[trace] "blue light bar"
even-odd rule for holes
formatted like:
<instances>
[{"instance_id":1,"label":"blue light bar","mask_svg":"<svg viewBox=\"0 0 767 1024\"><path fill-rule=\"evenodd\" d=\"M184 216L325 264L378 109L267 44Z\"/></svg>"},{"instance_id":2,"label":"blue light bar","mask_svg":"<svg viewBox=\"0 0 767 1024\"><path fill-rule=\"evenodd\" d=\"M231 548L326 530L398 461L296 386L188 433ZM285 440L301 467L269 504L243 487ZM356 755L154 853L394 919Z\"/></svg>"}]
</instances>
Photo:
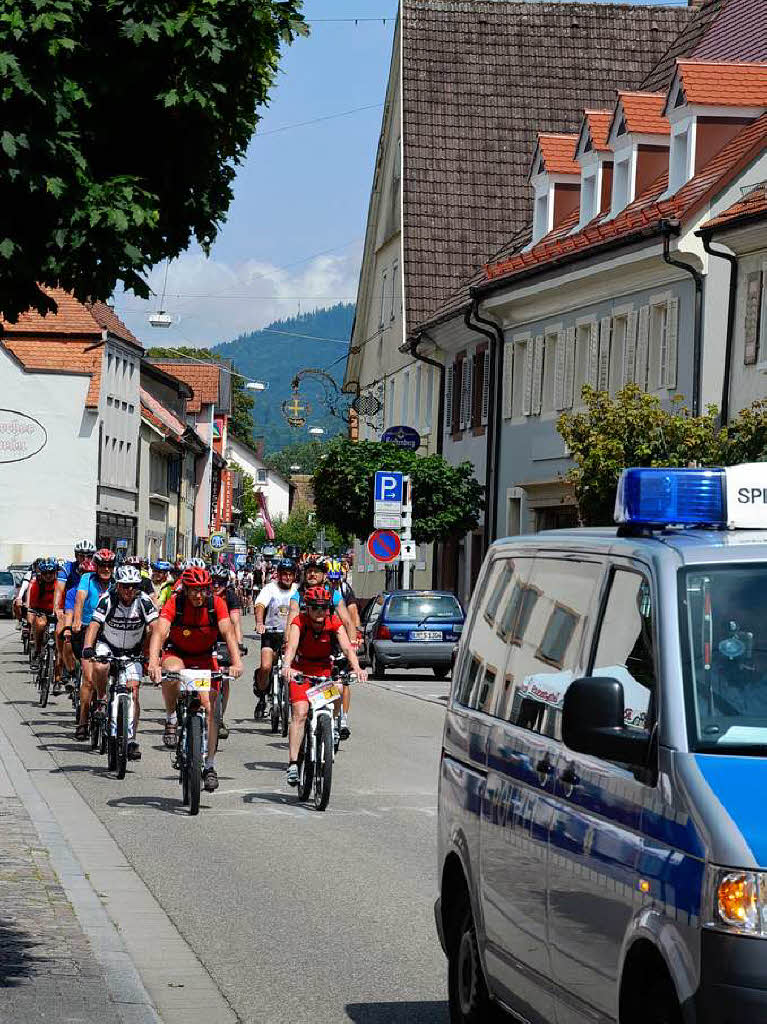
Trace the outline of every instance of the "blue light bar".
<instances>
[{"instance_id":1,"label":"blue light bar","mask_svg":"<svg viewBox=\"0 0 767 1024\"><path fill-rule=\"evenodd\" d=\"M614 519L619 524L646 526L685 525L705 525L726 526L724 475L723 469L651 468L630 468L622 472L618 483Z\"/></svg>"}]
</instances>

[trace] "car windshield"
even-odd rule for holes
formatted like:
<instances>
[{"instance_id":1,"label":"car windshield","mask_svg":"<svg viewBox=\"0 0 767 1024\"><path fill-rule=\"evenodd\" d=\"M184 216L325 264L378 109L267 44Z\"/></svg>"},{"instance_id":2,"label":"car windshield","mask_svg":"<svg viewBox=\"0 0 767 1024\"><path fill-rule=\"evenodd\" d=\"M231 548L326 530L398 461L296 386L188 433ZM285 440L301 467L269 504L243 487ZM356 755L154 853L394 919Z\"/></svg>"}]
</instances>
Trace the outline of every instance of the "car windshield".
<instances>
[{"instance_id":1,"label":"car windshield","mask_svg":"<svg viewBox=\"0 0 767 1024\"><path fill-rule=\"evenodd\" d=\"M15 582L12 573L4 571L0 572L0 586L15 586Z\"/></svg>"},{"instance_id":2,"label":"car windshield","mask_svg":"<svg viewBox=\"0 0 767 1024\"><path fill-rule=\"evenodd\" d=\"M421 594L414 592L406 596L393 596L390 601L385 616L387 621L422 621L428 617L432 619L462 618L463 614L460 605L455 597L451 595L441 595Z\"/></svg>"},{"instance_id":3,"label":"car windshield","mask_svg":"<svg viewBox=\"0 0 767 1024\"><path fill-rule=\"evenodd\" d=\"M748 565L683 569L680 575L680 626L682 643L687 721L691 750L765 756L767 749L767 563Z\"/></svg>"}]
</instances>

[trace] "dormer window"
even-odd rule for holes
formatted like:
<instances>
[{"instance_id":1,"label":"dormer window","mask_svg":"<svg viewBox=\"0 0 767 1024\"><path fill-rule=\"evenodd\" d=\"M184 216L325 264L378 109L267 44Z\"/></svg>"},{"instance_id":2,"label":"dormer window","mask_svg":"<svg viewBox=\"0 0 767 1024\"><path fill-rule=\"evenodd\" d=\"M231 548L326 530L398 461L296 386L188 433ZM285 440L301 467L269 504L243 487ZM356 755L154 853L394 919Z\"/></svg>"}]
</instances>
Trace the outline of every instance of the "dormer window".
<instances>
[{"instance_id":1,"label":"dormer window","mask_svg":"<svg viewBox=\"0 0 767 1024\"><path fill-rule=\"evenodd\" d=\"M531 247L564 221L574 216L578 211L580 169L572 157L577 136L551 133L540 133L532 162L529 180L534 190L533 229Z\"/></svg>"},{"instance_id":2,"label":"dormer window","mask_svg":"<svg viewBox=\"0 0 767 1024\"><path fill-rule=\"evenodd\" d=\"M572 230L577 231L594 219L597 215L606 210L611 182L613 153L607 143L607 135L611 118L611 112L606 110L594 110L585 110L575 151L575 159L581 169L580 205L578 225Z\"/></svg>"},{"instance_id":3,"label":"dormer window","mask_svg":"<svg viewBox=\"0 0 767 1024\"><path fill-rule=\"evenodd\" d=\"M614 162L610 218L616 217L630 204L668 171L669 124L662 112L666 97L663 93L619 92L607 140L614 150Z\"/></svg>"},{"instance_id":4,"label":"dormer window","mask_svg":"<svg viewBox=\"0 0 767 1024\"><path fill-rule=\"evenodd\" d=\"M632 167L632 153L628 152L622 160L614 162L612 198L610 216L614 217L624 209L632 199L631 175Z\"/></svg>"},{"instance_id":5,"label":"dormer window","mask_svg":"<svg viewBox=\"0 0 767 1024\"><path fill-rule=\"evenodd\" d=\"M694 118L688 118L682 122L678 122L672 128L669 163L669 179L668 194L672 195L688 181L694 175L694 161L696 124Z\"/></svg>"},{"instance_id":6,"label":"dormer window","mask_svg":"<svg viewBox=\"0 0 767 1024\"><path fill-rule=\"evenodd\" d=\"M551 225L549 195L549 191L548 187L543 194L536 196L534 205L533 234L532 238L533 244L539 240L551 230Z\"/></svg>"}]
</instances>

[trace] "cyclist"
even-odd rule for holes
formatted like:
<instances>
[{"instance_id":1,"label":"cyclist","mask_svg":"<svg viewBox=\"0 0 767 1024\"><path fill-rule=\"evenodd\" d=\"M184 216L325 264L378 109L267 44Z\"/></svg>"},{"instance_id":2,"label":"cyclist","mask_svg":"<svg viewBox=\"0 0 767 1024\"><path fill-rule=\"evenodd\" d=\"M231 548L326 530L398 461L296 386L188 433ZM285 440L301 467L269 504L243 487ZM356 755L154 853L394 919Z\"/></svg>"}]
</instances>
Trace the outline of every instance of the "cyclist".
<instances>
[{"instance_id":1,"label":"cyclist","mask_svg":"<svg viewBox=\"0 0 767 1024\"><path fill-rule=\"evenodd\" d=\"M327 563L323 555L312 555L304 562L304 582L299 588L299 592L291 601L289 609L287 626L289 628L294 618L303 608L303 596L307 588L324 587L327 573ZM350 615L340 591L336 589L331 591L331 600L334 613L340 618L349 639L353 646L357 646L357 634L356 627ZM348 723L348 715L350 704L350 690L348 686L344 686L343 713L341 717L340 734L342 739L348 739L350 735L350 729Z\"/></svg>"},{"instance_id":2,"label":"cyclist","mask_svg":"<svg viewBox=\"0 0 767 1024\"><path fill-rule=\"evenodd\" d=\"M214 595L223 599L226 605L239 649L243 652L242 619L242 605L236 590L230 579L228 566L218 563L211 568L211 575ZM227 739L229 735L229 730L223 718L227 708L229 697L229 683L225 678L222 696L222 720L219 726L219 739Z\"/></svg>"},{"instance_id":3,"label":"cyclist","mask_svg":"<svg viewBox=\"0 0 767 1024\"><path fill-rule=\"evenodd\" d=\"M71 627L72 633L71 637L73 650L82 652L84 645L84 635L83 628L89 626L98 603L104 595L113 585L113 573L115 566L115 553L103 547L92 558L96 571L82 574L76 593ZM93 691L90 661L83 660L81 655L82 668L80 718L75 734L77 740L85 739L87 732L87 723Z\"/></svg>"},{"instance_id":4,"label":"cyclist","mask_svg":"<svg viewBox=\"0 0 767 1024\"><path fill-rule=\"evenodd\" d=\"M161 683L166 710L166 718L163 741L167 747L174 747L176 742L176 704L180 683L162 678L162 669L175 673L185 669L218 670L215 649L220 634L226 643L231 661L229 673L236 678L242 674L242 664L234 630L224 601L212 593L212 579L209 571L204 568L189 567L181 574L182 589L164 604L156 629L151 632L148 673L154 683ZM214 763L218 734L212 702L203 695L208 719L208 751L203 774L205 790L212 793L219 786ZM160 665L162 646L167 643L166 648Z\"/></svg>"},{"instance_id":5,"label":"cyclist","mask_svg":"<svg viewBox=\"0 0 767 1024\"><path fill-rule=\"evenodd\" d=\"M168 584L168 575L171 569L171 563L164 560L158 560L151 563L151 580L152 590L151 597L155 605L159 610L164 602L162 595Z\"/></svg>"},{"instance_id":6,"label":"cyclist","mask_svg":"<svg viewBox=\"0 0 767 1024\"><path fill-rule=\"evenodd\" d=\"M18 593L14 601L14 612L20 623L28 618L27 611L28 590L36 572L39 559L35 559L23 576Z\"/></svg>"},{"instance_id":7,"label":"cyclist","mask_svg":"<svg viewBox=\"0 0 767 1024\"><path fill-rule=\"evenodd\" d=\"M54 613L54 598L57 572L58 568L57 562L52 558L44 557L38 560L36 572L30 584L27 596L27 616L34 648L32 667L33 672L37 669L48 616Z\"/></svg>"},{"instance_id":8,"label":"cyclist","mask_svg":"<svg viewBox=\"0 0 767 1024\"><path fill-rule=\"evenodd\" d=\"M72 630L77 592L82 575L96 571L96 565L89 557L80 564L81 574L76 584L66 591L64 601L64 614L63 618L64 624L62 634L62 650L65 667L69 673L71 681L76 667L76 660L80 660L82 656L82 650L83 634L81 629L75 637ZM67 689L73 688L68 684Z\"/></svg>"},{"instance_id":9,"label":"cyclist","mask_svg":"<svg viewBox=\"0 0 767 1024\"><path fill-rule=\"evenodd\" d=\"M139 555L133 555L126 558L123 564L134 568L139 572L140 578L140 590L152 598L154 594L154 588L148 574L142 570L146 563Z\"/></svg>"},{"instance_id":10,"label":"cyclist","mask_svg":"<svg viewBox=\"0 0 767 1024\"><path fill-rule=\"evenodd\" d=\"M141 574L136 565L123 565L115 570L114 577L116 586L105 593L98 603L86 632L82 656L84 662L91 662L91 677L100 701L105 700L109 669L109 664L92 663L92 658L110 655L136 657L127 667L127 677L133 690L134 710L134 737L128 746L127 756L131 760L140 760L141 754L137 739L140 712L139 689L143 666L142 656L147 636L150 636L159 614L151 598L141 591Z\"/></svg>"},{"instance_id":11,"label":"cyclist","mask_svg":"<svg viewBox=\"0 0 767 1024\"><path fill-rule=\"evenodd\" d=\"M292 621L288 634L282 672L290 687L291 717L289 735L289 763L287 771L287 784L294 787L299 782L297 761L309 705L305 694L314 683L299 681L294 678L297 671L305 675L331 677L332 657L338 647L348 660L351 669L362 683L367 678L360 666L355 652L340 618L332 610L332 595L325 586L308 587L304 594L305 609Z\"/></svg>"},{"instance_id":12,"label":"cyclist","mask_svg":"<svg viewBox=\"0 0 767 1024\"><path fill-rule=\"evenodd\" d=\"M291 600L298 594L298 589L294 582L295 568L291 559L281 559L277 566L277 580L266 584L256 597L255 606L256 633L261 636L261 655L260 666L254 678L254 694L259 697L254 712L254 719L264 717L266 713L266 696L269 684L269 680L275 656L282 651L285 639L285 627Z\"/></svg>"},{"instance_id":13,"label":"cyclist","mask_svg":"<svg viewBox=\"0 0 767 1024\"><path fill-rule=\"evenodd\" d=\"M74 545L74 560L64 562L58 571L54 597L54 610L57 617L56 633L57 665L53 688L53 696L57 695L60 691L62 679L62 664L65 672L64 682L69 683L69 673L75 669L70 652L65 652L63 635L65 626L65 599L67 592L79 585L83 561L94 554L96 550L94 542L87 540L79 540Z\"/></svg>"}]
</instances>

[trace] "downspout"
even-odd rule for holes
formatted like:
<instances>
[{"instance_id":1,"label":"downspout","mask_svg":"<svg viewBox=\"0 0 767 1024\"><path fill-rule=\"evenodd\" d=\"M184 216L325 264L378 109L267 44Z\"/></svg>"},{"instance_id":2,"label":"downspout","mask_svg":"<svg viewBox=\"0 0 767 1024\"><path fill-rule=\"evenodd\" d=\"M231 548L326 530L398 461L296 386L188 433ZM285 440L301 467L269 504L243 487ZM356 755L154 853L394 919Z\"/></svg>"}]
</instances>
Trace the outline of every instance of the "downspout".
<instances>
[{"instance_id":1,"label":"downspout","mask_svg":"<svg viewBox=\"0 0 767 1024\"><path fill-rule=\"evenodd\" d=\"M442 456L443 448L444 420L444 379L445 365L417 351L422 338L426 338L434 343L426 331L422 331L407 340L400 351L408 352L416 359L435 368L439 371L438 382L438 407L436 429L436 453Z\"/></svg>"},{"instance_id":2,"label":"downspout","mask_svg":"<svg viewBox=\"0 0 767 1024\"><path fill-rule=\"evenodd\" d=\"M693 367L692 400L692 416L699 416L702 351L702 275L690 264L673 259L670 255L669 248L671 235L679 236L680 228L679 222L674 220L664 220L659 224L663 238L663 258L666 263L687 272L693 277L695 288Z\"/></svg>"},{"instance_id":3,"label":"downspout","mask_svg":"<svg viewBox=\"0 0 767 1024\"><path fill-rule=\"evenodd\" d=\"M730 274L728 296L728 308L725 347L725 358L720 409L720 421L723 426L727 424L729 417L731 367L735 320L738 267L738 260L735 255L719 250L715 250L710 247L711 239L711 232L707 231L696 232L701 237L704 249L708 255L726 260L730 265Z\"/></svg>"},{"instance_id":4,"label":"downspout","mask_svg":"<svg viewBox=\"0 0 767 1024\"><path fill-rule=\"evenodd\" d=\"M504 338L502 330L497 323L484 317L479 314L479 297L472 287L471 291L472 305L466 312L464 320L468 329L487 337L489 344L489 377L491 384L489 393L486 453L484 547L486 552L495 536L497 515L498 483L497 461L500 441L501 416L497 414L501 404L503 367L503 348Z\"/></svg>"}]
</instances>

